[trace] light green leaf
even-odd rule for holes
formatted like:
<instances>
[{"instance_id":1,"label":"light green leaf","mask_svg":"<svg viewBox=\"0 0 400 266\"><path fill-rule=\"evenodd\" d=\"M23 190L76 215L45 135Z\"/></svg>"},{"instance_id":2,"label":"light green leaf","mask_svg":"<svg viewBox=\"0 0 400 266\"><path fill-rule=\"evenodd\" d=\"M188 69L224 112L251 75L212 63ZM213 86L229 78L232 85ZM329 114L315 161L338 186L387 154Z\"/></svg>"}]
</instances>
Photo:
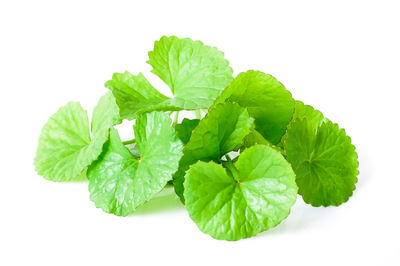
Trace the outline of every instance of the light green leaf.
<instances>
[{"instance_id":1,"label":"light green leaf","mask_svg":"<svg viewBox=\"0 0 400 266\"><path fill-rule=\"evenodd\" d=\"M294 109L294 102L290 92L286 90L284 86L272 76L258 71L248 71L238 75L216 100L214 104L216 104L227 101L237 102L242 106L247 108L250 115L255 118L255 128L263 137L273 144L278 143L285 131L288 124L292 117Z\"/></svg>"},{"instance_id":2,"label":"light green leaf","mask_svg":"<svg viewBox=\"0 0 400 266\"><path fill-rule=\"evenodd\" d=\"M289 215L291 206L295 203L297 192L294 173L289 164L280 153L265 145L255 145L243 152L233 167L238 176L231 176L222 166L212 162L198 162L192 166L187 173L184 181L186 206L190 216L202 232L208 234L217 239L234 240L250 237L277 225Z\"/></svg>"},{"instance_id":3,"label":"light green leaf","mask_svg":"<svg viewBox=\"0 0 400 266\"><path fill-rule=\"evenodd\" d=\"M184 118L182 122L180 124L176 124L175 126L175 130L176 130L178 136L183 143L186 144L189 140L195 127L199 124L200 119L190 119Z\"/></svg>"},{"instance_id":4,"label":"light green leaf","mask_svg":"<svg viewBox=\"0 0 400 266\"><path fill-rule=\"evenodd\" d=\"M119 113L119 108L116 103L116 99L114 97L112 93L108 92L102 97L100 99L98 103L95 107L93 111L92 119L91 124L91 130L93 139L92 142L100 142L96 146L103 145L109 136L109 129L114 125L120 124L122 122Z\"/></svg>"},{"instance_id":5,"label":"light green leaf","mask_svg":"<svg viewBox=\"0 0 400 266\"><path fill-rule=\"evenodd\" d=\"M123 73L114 73L112 79L105 83L106 88L110 89L115 97L120 110L121 117L130 120L135 119L138 113L145 112L150 112L155 110L164 111L180 110L180 108L173 106L171 99L158 92L147 80L140 72L136 77L127 71Z\"/></svg>"},{"instance_id":6,"label":"light green leaf","mask_svg":"<svg viewBox=\"0 0 400 266\"><path fill-rule=\"evenodd\" d=\"M176 135L175 131L171 124L171 120L168 115L162 112L153 112L139 115L134 126L137 148L140 155L138 160L122 143L116 130L112 130L110 140L100 158L89 167L88 173L90 197L97 207L102 209L106 212L122 216L125 216L131 213L140 205L146 202L156 193L162 190L178 168L179 160L182 155L183 145Z\"/></svg>"},{"instance_id":7,"label":"light green leaf","mask_svg":"<svg viewBox=\"0 0 400 266\"><path fill-rule=\"evenodd\" d=\"M131 213L135 209L134 198L134 178L136 174L139 163L126 147L122 143L116 130L112 129L110 132L110 140L106 143L103 154L99 158L99 159L90 166L88 172L90 198L96 205L96 207L100 208L109 213L114 213L118 215L125 216Z\"/></svg>"},{"instance_id":8,"label":"light green leaf","mask_svg":"<svg viewBox=\"0 0 400 266\"><path fill-rule=\"evenodd\" d=\"M80 179L82 174L91 163L101 154L103 145L108 140L108 131L112 126L120 121L118 108L111 93L107 93L100 100L93 113L92 126L92 139L90 136L88 116L85 110L83 110L79 103L71 102L65 106L60 108L48 121L44 126L41 133L34 163L37 173L50 180L55 181L68 181Z\"/></svg>"},{"instance_id":9,"label":"light green leaf","mask_svg":"<svg viewBox=\"0 0 400 266\"><path fill-rule=\"evenodd\" d=\"M235 103L225 103L218 105L214 108L210 110L208 114L202 119L194 130L190 139L183 150L184 154L179 164L179 169L174 176L174 186L177 194L184 202L183 193L183 185L185 173L189 166L199 160L206 161L214 161L218 162L224 155L231 151L236 150L242 145L244 137L249 134L253 124L253 120L249 115L246 109L241 107Z\"/></svg>"},{"instance_id":10,"label":"light green leaf","mask_svg":"<svg viewBox=\"0 0 400 266\"><path fill-rule=\"evenodd\" d=\"M175 97L173 100L173 105L185 109L197 109L210 107L215 99L228 84L232 79L232 75L233 71L228 62L224 57L223 53L219 51L214 47L207 46L199 41L194 41L188 38L180 39L174 36L168 37L164 36L160 40L155 42L153 51L149 52L149 63L153 68L152 72L161 78L170 88Z\"/></svg>"},{"instance_id":11,"label":"light green leaf","mask_svg":"<svg viewBox=\"0 0 400 266\"><path fill-rule=\"evenodd\" d=\"M357 181L358 167L357 153L355 152L355 148L351 143L351 139L346 135L345 131L329 121L324 122L315 132L313 123L306 119L297 119L291 123L288 132L288 136L285 144L285 148L288 160L292 165L297 177L296 179L299 189L299 193L303 198L305 202L315 206L337 206L347 201L352 194Z\"/></svg>"}]
</instances>

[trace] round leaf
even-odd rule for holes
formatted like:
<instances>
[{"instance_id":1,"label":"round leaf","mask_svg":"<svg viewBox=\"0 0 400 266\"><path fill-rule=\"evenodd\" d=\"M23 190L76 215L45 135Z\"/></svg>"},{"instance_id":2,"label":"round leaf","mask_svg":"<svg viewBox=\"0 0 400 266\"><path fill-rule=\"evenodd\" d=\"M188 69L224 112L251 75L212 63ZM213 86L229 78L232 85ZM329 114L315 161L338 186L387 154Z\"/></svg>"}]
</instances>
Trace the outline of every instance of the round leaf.
<instances>
[{"instance_id":1,"label":"round leaf","mask_svg":"<svg viewBox=\"0 0 400 266\"><path fill-rule=\"evenodd\" d=\"M234 240L250 237L277 225L289 215L291 206L295 203L297 192L294 173L289 164L280 153L265 145L255 145L245 150L233 166L237 176L232 176L220 165L213 162L198 162L191 167L185 176L185 193L186 207L190 216L202 232L206 233L217 239Z\"/></svg>"},{"instance_id":2,"label":"round leaf","mask_svg":"<svg viewBox=\"0 0 400 266\"><path fill-rule=\"evenodd\" d=\"M344 130L339 128L337 124L327 121L315 130L315 125L307 119L297 119L291 123L287 133L287 139L285 143L285 149L288 161L291 163L297 177L296 181L299 188L299 193L303 198L305 202L314 206L337 206L347 201L352 194L357 181L358 167L357 153L355 152L355 148L351 143L351 139L346 134Z\"/></svg>"},{"instance_id":3,"label":"round leaf","mask_svg":"<svg viewBox=\"0 0 400 266\"><path fill-rule=\"evenodd\" d=\"M228 84L232 79L232 75L233 71L228 62L224 57L224 54L213 47L208 46L199 41L194 41L187 38L180 39L174 36L168 37L164 36L160 40L155 42L153 51L149 52L149 59L148 63L153 67L152 72L161 78L170 88L174 96L173 105L185 109L197 109L210 107L215 99Z\"/></svg>"}]
</instances>

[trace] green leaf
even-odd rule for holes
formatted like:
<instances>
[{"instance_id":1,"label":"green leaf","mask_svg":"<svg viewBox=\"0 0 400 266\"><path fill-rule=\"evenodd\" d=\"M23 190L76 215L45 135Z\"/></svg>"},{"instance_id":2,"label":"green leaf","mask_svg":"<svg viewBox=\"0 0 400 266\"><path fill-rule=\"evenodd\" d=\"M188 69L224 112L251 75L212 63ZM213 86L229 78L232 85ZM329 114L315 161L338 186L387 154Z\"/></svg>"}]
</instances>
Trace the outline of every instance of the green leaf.
<instances>
[{"instance_id":1,"label":"green leaf","mask_svg":"<svg viewBox=\"0 0 400 266\"><path fill-rule=\"evenodd\" d=\"M175 127L176 133L177 131L178 136L183 143L186 144L189 140L195 127L199 124L200 119L190 119L184 118L182 122L180 124L176 124Z\"/></svg>"},{"instance_id":2,"label":"green leaf","mask_svg":"<svg viewBox=\"0 0 400 266\"><path fill-rule=\"evenodd\" d=\"M291 123L288 132L288 136L285 144L285 148L288 160L292 165L297 177L296 181L299 188L299 193L303 198L305 202L314 206L337 206L348 200L355 188L355 183L357 182L358 166L357 154L354 147L351 143L351 139L346 135L345 131L329 121L324 122L315 132L314 125L309 119L297 119Z\"/></svg>"},{"instance_id":3,"label":"green leaf","mask_svg":"<svg viewBox=\"0 0 400 266\"><path fill-rule=\"evenodd\" d=\"M310 105L306 105L302 102L297 100L295 102L295 106L294 113L292 119L292 121L299 119L305 118L312 123L311 124L311 125L314 131L316 132L320 125L324 122L328 121L328 119L324 117L322 113L311 106ZM285 133L282 137L280 143L276 144L279 148L284 149L284 143L287 139L287 132L285 132ZM285 153L283 149L282 151L284 153Z\"/></svg>"},{"instance_id":4,"label":"green leaf","mask_svg":"<svg viewBox=\"0 0 400 266\"><path fill-rule=\"evenodd\" d=\"M216 104L227 101L237 102L242 106L247 108L250 115L255 118L255 129L266 139L273 144L278 143L285 131L288 124L292 117L294 109L294 102L290 92L286 90L284 86L272 76L258 71L248 71L238 75L216 100L214 104Z\"/></svg>"},{"instance_id":5,"label":"green leaf","mask_svg":"<svg viewBox=\"0 0 400 266\"><path fill-rule=\"evenodd\" d=\"M149 51L149 59L148 63L153 67L152 72L161 78L170 88L175 97L173 100L173 105L185 109L192 109L209 108L215 99L228 84L232 79L232 75L233 71L228 62L224 57L223 53L219 51L214 47L207 46L199 41L194 41L188 38L180 39L174 36L169 37L163 36L160 40L155 42L153 51Z\"/></svg>"},{"instance_id":6,"label":"green leaf","mask_svg":"<svg viewBox=\"0 0 400 266\"><path fill-rule=\"evenodd\" d=\"M289 164L280 153L265 145L255 145L243 152L233 167L237 173L236 178L230 176L222 166L212 162L198 162L192 166L187 173L184 181L186 206L190 216L202 232L208 234L217 239L234 240L250 237L277 225L289 215L290 209L296 200L297 190L294 173Z\"/></svg>"},{"instance_id":7,"label":"green leaf","mask_svg":"<svg viewBox=\"0 0 400 266\"><path fill-rule=\"evenodd\" d=\"M106 143L103 154L99 158L99 159L90 166L88 172L90 199L95 203L96 207L101 208L108 213L112 213L123 216L130 214L135 209L134 200L135 193L134 190L134 181L139 163L126 147L122 143L116 130L112 129L110 132L110 140Z\"/></svg>"},{"instance_id":8,"label":"green leaf","mask_svg":"<svg viewBox=\"0 0 400 266\"><path fill-rule=\"evenodd\" d=\"M324 118L323 114L318 110L314 109L311 105L306 105L302 102L297 100L295 102L295 112L294 112L292 120L300 119L305 118L311 122L311 124L315 131L317 131L317 130L321 124L329 120L325 118Z\"/></svg>"},{"instance_id":9,"label":"green leaf","mask_svg":"<svg viewBox=\"0 0 400 266\"><path fill-rule=\"evenodd\" d=\"M140 72L136 77L127 71L123 73L114 73L112 79L105 83L105 87L111 90L116 99L116 101L120 109L121 117L130 120L135 119L138 113L145 112L150 112L155 110L164 111L180 110L180 108L172 105L171 99L158 92L147 80Z\"/></svg>"},{"instance_id":10,"label":"green leaf","mask_svg":"<svg viewBox=\"0 0 400 266\"><path fill-rule=\"evenodd\" d=\"M140 159L140 154L138 150L137 143L133 143L125 145L126 149L127 147L128 149L136 159Z\"/></svg>"},{"instance_id":11,"label":"green leaf","mask_svg":"<svg viewBox=\"0 0 400 266\"><path fill-rule=\"evenodd\" d=\"M103 145L108 140L108 130L115 124L120 122L118 107L112 94L107 92L100 100L93 113L92 126L92 140L90 134L88 117L86 111L82 109L81 105L76 102L70 102L65 106L60 108L48 121L44 126L41 133L34 163L37 173L47 179L54 181L68 181L80 179L82 174L91 163L101 154Z\"/></svg>"},{"instance_id":12,"label":"green leaf","mask_svg":"<svg viewBox=\"0 0 400 266\"><path fill-rule=\"evenodd\" d=\"M174 176L174 186L177 194L184 202L183 193L183 185L185 173L189 166L200 160L207 162L212 161L218 162L220 158L229 152L237 149L242 145L244 137L249 134L253 124L253 120L249 115L246 109L241 107L235 103L225 103L218 105L214 108L210 110L208 114L202 119L194 130L190 139L183 151L184 154L179 164L179 169Z\"/></svg>"},{"instance_id":13,"label":"green leaf","mask_svg":"<svg viewBox=\"0 0 400 266\"><path fill-rule=\"evenodd\" d=\"M250 134L247 135L244 140L243 147L240 147L244 149L245 149L255 145L256 144L262 144L270 146L272 146L272 144L261 135L257 130L253 129L254 130L251 130Z\"/></svg>"},{"instance_id":14,"label":"green leaf","mask_svg":"<svg viewBox=\"0 0 400 266\"><path fill-rule=\"evenodd\" d=\"M109 136L109 129L114 125L120 124L122 122L119 113L119 108L114 97L112 93L108 92L102 97L100 99L98 103L95 107L93 111L92 120L91 122L92 142L96 142L93 146L101 146L108 140Z\"/></svg>"},{"instance_id":15,"label":"green leaf","mask_svg":"<svg viewBox=\"0 0 400 266\"><path fill-rule=\"evenodd\" d=\"M90 197L97 207L102 209L106 212L115 214L121 216L125 216L131 213L140 205L146 202L156 193L162 190L178 168L179 161L182 155L183 145L176 135L175 131L171 125L171 120L168 115L162 112L154 112L143 114L138 116L134 128L137 146L136 147L140 155L139 159L134 156L122 143L116 130L111 130L111 136L101 157L89 167L88 173Z\"/></svg>"}]
</instances>

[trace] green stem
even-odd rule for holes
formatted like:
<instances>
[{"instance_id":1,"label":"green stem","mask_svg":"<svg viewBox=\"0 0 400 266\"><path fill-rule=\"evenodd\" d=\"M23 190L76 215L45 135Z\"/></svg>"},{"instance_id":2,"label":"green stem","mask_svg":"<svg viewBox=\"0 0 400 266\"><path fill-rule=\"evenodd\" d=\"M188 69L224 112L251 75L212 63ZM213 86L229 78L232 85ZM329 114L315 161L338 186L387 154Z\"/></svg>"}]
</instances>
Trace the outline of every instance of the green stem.
<instances>
[{"instance_id":1,"label":"green stem","mask_svg":"<svg viewBox=\"0 0 400 266\"><path fill-rule=\"evenodd\" d=\"M197 119L201 119L201 113L200 109L196 109L195 112L196 117Z\"/></svg>"},{"instance_id":2,"label":"green stem","mask_svg":"<svg viewBox=\"0 0 400 266\"><path fill-rule=\"evenodd\" d=\"M239 182L239 173L237 169L234 165L230 157L226 154L225 156L227 160L224 164L227 169L229 174L238 182Z\"/></svg>"},{"instance_id":3,"label":"green stem","mask_svg":"<svg viewBox=\"0 0 400 266\"><path fill-rule=\"evenodd\" d=\"M173 123L175 126L178 122L179 114L179 111L176 111Z\"/></svg>"},{"instance_id":4,"label":"green stem","mask_svg":"<svg viewBox=\"0 0 400 266\"><path fill-rule=\"evenodd\" d=\"M134 139L130 140L121 142L124 144L122 145L125 145L132 144L136 142L136 140Z\"/></svg>"}]
</instances>

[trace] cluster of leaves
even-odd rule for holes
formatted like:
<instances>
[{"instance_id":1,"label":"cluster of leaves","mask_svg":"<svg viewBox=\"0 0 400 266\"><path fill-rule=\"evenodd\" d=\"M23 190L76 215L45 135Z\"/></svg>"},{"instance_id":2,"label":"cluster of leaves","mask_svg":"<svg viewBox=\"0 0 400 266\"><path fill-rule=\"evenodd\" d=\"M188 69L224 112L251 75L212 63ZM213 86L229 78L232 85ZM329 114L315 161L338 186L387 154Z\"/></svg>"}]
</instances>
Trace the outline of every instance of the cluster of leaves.
<instances>
[{"instance_id":1,"label":"cluster of leaves","mask_svg":"<svg viewBox=\"0 0 400 266\"><path fill-rule=\"evenodd\" d=\"M299 193L305 202L314 206L337 206L347 201L352 194L357 181L358 169L357 153L345 131L325 117L320 111L293 99L290 92L272 76L258 71L247 71L232 79L233 72L222 52L199 41L174 37L161 37L149 54L149 62L153 72L169 86L174 96L170 98L157 91L142 74L117 73L104 85L111 91L104 95L94 109L90 127L87 114L77 102L71 102L57 111L43 127L34 164L37 172L47 179L54 181L69 181L87 178L89 182L90 199L100 208L109 213L122 216L128 215L172 182L176 193L185 205L192 219L202 231L217 239L234 240L250 237L277 225L288 216ZM133 130L134 140L122 142L114 126L121 123L123 119L136 120ZM201 119L183 119L181 123L172 120L169 116L182 110L201 110L207 114Z\"/></svg>"}]
</instances>

